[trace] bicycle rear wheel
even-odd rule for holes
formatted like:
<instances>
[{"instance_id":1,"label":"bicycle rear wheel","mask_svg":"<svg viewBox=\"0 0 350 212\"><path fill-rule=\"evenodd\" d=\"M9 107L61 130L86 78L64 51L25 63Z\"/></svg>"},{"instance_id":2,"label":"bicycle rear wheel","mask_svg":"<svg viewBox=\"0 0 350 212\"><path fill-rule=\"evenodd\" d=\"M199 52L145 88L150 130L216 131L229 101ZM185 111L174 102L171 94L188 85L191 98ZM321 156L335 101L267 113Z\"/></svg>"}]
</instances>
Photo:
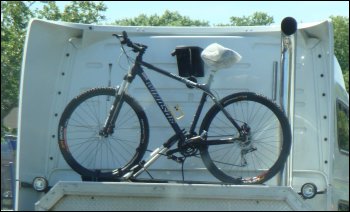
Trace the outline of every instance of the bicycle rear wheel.
<instances>
[{"instance_id":1,"label":"bicycle rear wheel","mask_svg":"<svg viewBox=\"0 0 350 212\"><path fill-rule=\"evenodd\" d=\"M115 124L114 133L107 136L101 136L99 133L103 127L107 116L114 101L117 90L112 88L96 88L85 92L72 100L65 109L60 120L58 130L58 141L59 147L64 158L71 168L86 178L95 179L106 179L119 177L129 169L140 162L147 148L149 136L149 128L147 118L141 106L131 97L126 94L123 96L121 110ZM118 174L114 175L112 174L115 169L119 170Z\"/></svg>"},{"instance_id":2,"label":"bicycle rear wheel","mask_svg":"<svg viewBox=\"0 0 350 212\"><path fill-rule=\"evenodd\" d=\"M213 106L208 112L204 118L201 127L200 132L207 131L207 144L200 148L200 153L203 161L208 170L217 178L224 182L238 184L257 184L262 183L270 179L282 169L290 151L291 143L291 135L290 126L288 120L281 109L274 103L264 97L248 92L243 92L227 96L221 100L221 104L226 110L240 126L244 126L248 134L243 138L240 133L226 117L217 105ZM233 142L225 144L215 145L210 145L210 140L228 139L229 138L240 138Z\"/></svg>"}]
</instances>

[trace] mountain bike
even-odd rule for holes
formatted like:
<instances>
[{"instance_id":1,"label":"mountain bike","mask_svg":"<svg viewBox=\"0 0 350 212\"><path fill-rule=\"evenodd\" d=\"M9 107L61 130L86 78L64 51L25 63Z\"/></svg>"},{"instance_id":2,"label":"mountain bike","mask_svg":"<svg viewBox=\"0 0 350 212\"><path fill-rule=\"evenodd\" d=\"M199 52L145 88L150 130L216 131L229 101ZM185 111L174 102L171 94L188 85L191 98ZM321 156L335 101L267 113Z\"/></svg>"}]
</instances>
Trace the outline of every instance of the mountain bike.
<instances>
[{"instance_id":1,"label":"mountain bike","mask_svg":"<svg viewBox=\"0 0 350 212\"><path fill-rule=\"evenodd\" d=\"M82 176L96 178L123 180L130 180L135 179L160 157L164 156L178 162L183 162L186 157L201 157L205 166L210 173L222 182L236 184L260 184L270 179L283 168L291 148L291 132L289 123L284 113L276 104L265 97L251 92L242 92L231 94L219 100L210 89L214 74L209 75L207 84L200 84L188 79L166 71L144 61L143 57L148 46L138 43L132 42L125 31L121 35L113 34L120 41L120 45L124 53L133 64L118 87L94 88L83 93L73 99L67 106L61 116L58 128L58 142L61 153L70 167ZM181 129L174 116L164 102L144 70L143 67L180 82L203 93L189 130ZM152 151L148 160L143 160L149 141L149 128L148 119L144 110L141 106L127 91L136 76L140 77L149 92L153 97L160 110L175 133L159 147ZM196 130L204 105L210 98L214 105L207 111L197 133ZM125 45L135 52L135 58L131 58L125 51Z\"/></svg>"}]
</instances>

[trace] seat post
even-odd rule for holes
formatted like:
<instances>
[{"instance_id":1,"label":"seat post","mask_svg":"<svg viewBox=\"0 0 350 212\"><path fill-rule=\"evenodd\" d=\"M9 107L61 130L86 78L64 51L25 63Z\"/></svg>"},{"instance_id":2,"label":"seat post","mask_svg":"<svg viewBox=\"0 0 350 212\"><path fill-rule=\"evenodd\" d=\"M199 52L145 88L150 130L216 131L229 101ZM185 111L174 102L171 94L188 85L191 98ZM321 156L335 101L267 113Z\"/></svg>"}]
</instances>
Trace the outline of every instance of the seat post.
<instances>
[{"instance_id":1,"label":"seat post","mask_svg":"<svg viewBox=\"0 0 350 212\"><path fill-rule=\"evenodd\" d=\"M208 80L206 84L209 89L210 89L211 85L212 82L214 77L214 73L216 73L216 71L211 71L211 75L210 73Z\"/></svg>"}]
</instances>

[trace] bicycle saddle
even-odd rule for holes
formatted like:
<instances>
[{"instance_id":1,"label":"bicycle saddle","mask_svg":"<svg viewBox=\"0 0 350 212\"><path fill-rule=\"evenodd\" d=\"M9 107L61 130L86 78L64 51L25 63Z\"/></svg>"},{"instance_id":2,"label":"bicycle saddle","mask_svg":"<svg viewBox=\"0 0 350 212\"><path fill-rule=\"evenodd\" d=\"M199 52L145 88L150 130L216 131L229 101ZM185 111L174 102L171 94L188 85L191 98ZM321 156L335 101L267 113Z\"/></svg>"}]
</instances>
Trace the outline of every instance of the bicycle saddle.
<instances>
[{"instance_id":1,"label":"bicycle saddle","mask_svg":"<svg viewBox=\"0 0 350 212\"><path fill-rule=\"evenodd\" d=\"M221 69L229 68L235 63L239 62L242 58L240 54L231 49L224 47L217 43L213 43L204 49L201 54L201 57L206 64L211 68L211 71L215 72Z\"/></svg>"}]
</instances>

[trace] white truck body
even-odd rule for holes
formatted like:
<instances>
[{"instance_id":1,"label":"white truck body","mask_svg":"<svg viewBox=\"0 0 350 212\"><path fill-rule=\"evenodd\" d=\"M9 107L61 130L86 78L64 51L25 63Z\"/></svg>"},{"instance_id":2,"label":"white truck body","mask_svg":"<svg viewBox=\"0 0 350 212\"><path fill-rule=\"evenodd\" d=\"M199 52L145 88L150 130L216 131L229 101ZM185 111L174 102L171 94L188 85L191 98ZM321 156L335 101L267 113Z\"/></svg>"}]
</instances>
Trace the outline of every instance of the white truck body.
<instances>
[{"instance_id":1,"label":"white truck body","mask_svg":"<svg viewBox=\"0 0 350 212\"><path fill-rule=\"evenodd\" d=\"M82 182L81 177L68 166L60 153L57 140L58 121L65 107L71 99L83 91L95 87L118 86L129 67L124 57L117 61L121 52L119 42L112 34L127 31L131 40L148 45L144 60L170 72L178 73L175 57L170 55L176 46L198 46L204 48L215 41L242 54L242 60L231 68L219 71L215 75L212 88L220 98L235 92L248 91L262 94L278 103L285 101L285 95L282 88L286 83L280 81L281 39L280 27L127 27L76 24L36 20L32 20L28 28L23 61L20 92L16 186L16 210L89 210L85 207L92 201L100 206L90 210L148 210L185 210L190 209L203 210L210 209L209 202L220 200L227 203L220 206L220 210L261 210L265 209L278 210L337 210L339 203L348 205L349 197L349 160L348 151L340 149L338 140L337 119L338 104L348 113L349 99L338 63L334 56L332 24L328 21L297 26L296 39L295 84L291 94L295 99L287 105L294 108L292 149L285 174L273 178L264 185L258 186L249 186L221 185L205 168L200 158L189 158L185 163L184 172L186 180L214 182L212 184L150 183ZM188 129L201 96L201 92L174 81L154 72L145 70L169 108L179 105L185 116L178 121L180 126ZM155 149L171 137L174 133L140 79L136 79L128 91L131 96L136 98L145 110L150 124L150 143L148 149ZM154 178L178 181L182 180L181 165L162 157L148 169ZM52 188L47 194L35 191L31 186L33 179L40 176L46 178ZM317 187L318 193L313 199L304 199L298 194L305 183L314 183ZM205 83L210 73L207 69L204 77L197 77L198 82ZM159 200L168 203L158 207L153 207ZM204 114L212 104L208 104L204 109ZM142 200L144 205L132 204ZM186 207L183 201L192 206ZM72 202L66 205L65 200ZM147 174L139 176L146 178Z\"/></svg>"}]
</instances>

